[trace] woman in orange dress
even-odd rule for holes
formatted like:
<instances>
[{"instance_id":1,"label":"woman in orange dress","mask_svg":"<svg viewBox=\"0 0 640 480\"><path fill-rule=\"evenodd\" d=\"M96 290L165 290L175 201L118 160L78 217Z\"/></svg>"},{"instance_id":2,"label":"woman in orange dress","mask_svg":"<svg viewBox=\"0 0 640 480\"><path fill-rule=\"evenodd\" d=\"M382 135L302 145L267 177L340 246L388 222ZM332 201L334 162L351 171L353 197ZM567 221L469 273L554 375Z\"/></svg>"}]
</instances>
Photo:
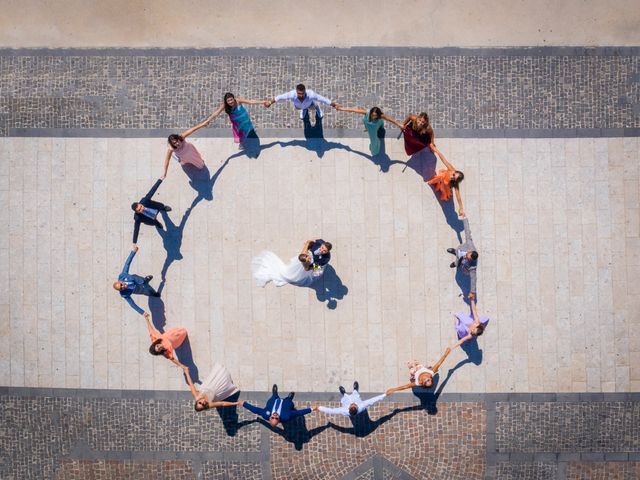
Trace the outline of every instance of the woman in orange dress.
<instances>
[{"instance_id":1,"label":"woman in orange dress","mask_svg":"<svg viewBox=\"0 0 640 480\"><path fill-rule=\"evenodd\" d=\"M170 329L162 333L158 331L151 325L149 313L145 313L144 316L147 323L147 327L152 341L149 351L152 355L161 355L170 360L179 367L184 368L185 366L178 361L175 354L175 350L183 343L187 336L187 330L181 327Z\"/></svg>"},{"instance_id":2,"label":"woman in orange dress","mask_svg":"<svg viewBox=\"0 0 640 480\"><path fill-rule=\"evenodd\" d=\"M459 183L464 179L464 175L461 171L457 170L449 163L441 152L432 143L431 147L432 151L437 155L447 168L441 170L427 181L428 184L433 187L435 191L439 194L440 200L445 202L451 200L454 189L459 209L459 215L463 217L464 213L463 205L459 188Z\"/></svg>"}]
</instances>

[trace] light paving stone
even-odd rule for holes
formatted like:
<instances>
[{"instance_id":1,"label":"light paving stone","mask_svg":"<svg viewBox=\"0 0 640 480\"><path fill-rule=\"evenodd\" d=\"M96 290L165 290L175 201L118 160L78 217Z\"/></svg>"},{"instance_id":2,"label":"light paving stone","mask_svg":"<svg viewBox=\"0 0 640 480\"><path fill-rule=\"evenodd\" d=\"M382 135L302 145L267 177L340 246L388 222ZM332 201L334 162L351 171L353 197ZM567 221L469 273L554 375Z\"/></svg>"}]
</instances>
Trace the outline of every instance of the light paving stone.
<instances>
[{"instance_id":1,"label":"light paving stone","mask_svg":"<svg viewBox=\"0 0 640 480\"><path fill-rule=\"evenodd\" d=\"M406 379L405 360L434 361L445 346L455 342L452 313L465 310L445 249L458 243L436 200L417 175L394 164L386 174L365 158L337 148L323 155L298 147L277 145L263 151L258 159L235 158L225 166L214 186L214 198L193 203L196 194L175 162L158 196L175 208L170 215L181 238L180 257L169 263L162 301L167 328L183 324L189 331L193 356L202 377L216 360L228 366L245 389L266 390L276 381L291 389L333 391L338 383L356 377L374 392ZM486 140L443 139L440 146L466 173L461 192L480 253L479 310L493 320L479 342L484 358L481 366L464 365L449 380L446 391L624 391L640 379L634 361L639 346L630 333L638 327L632 282L639 272L628 254L638 247L638 192L635 142L624 139L586 141L578 139ZM143 195L160 172L164 143L161 139L5 139L14 155L35 153L38 163L10 162L7 176L8 224L6 255L0 252L6 278L19 286L6 301L10 347L1 361L10 365L7 384L96 388L185 388L183 378L168 364L147 354L148 336L142 320L110 289L131 245L131 212L127 204ZM250 259L262 249L271 249L288 262L308 236L323 236L336 244L332 266L348 292L330 307L317 299L315 289L255 287L250 276ZM151 285L158 286L166 254L162 237L144 225L131 272L155 275ZM229 139L199 139L197 143L215 173L218 156L235 154ZM406 160L398 141L387 138L391 159ZM567 174L547 182L551 166L567 165ZM443 372L467 357L460 349L445 364ZM366 147L361 139L339 140L355 149ZM35 209L22 201L36 193ZM581 175L588 169L604 171L602 175ZM179 219L191 208L182 229ZM139 299L142 308L149 308L147 299ZM295 356L295 367L283 360Z\"/></svg>"}]
</instances>

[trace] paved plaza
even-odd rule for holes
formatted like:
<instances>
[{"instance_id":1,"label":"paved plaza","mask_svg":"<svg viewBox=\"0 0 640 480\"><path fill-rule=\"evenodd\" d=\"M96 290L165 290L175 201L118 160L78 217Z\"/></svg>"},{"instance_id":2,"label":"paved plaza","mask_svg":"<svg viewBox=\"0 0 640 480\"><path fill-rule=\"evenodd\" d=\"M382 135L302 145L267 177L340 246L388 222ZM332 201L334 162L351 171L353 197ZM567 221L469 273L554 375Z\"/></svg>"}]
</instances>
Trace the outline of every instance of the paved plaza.
<instances>
[{"instance_id":1,"label":"paved plaza","mask_svg":"<svg viewBox=\"0 0 640 480\"><path fill-rule=\"evenodd\" d=\"M49 6L32 12L32 25L8 17L0 21L0 276L0 331L6 347L0 350L0 479L106 479L640 479L640 256L640 15L629 1L590 10L570 0L552 16L550 4L538 5L541 17L532 22L528 1L505 12L492 0L472 20L466 7L421 0L412 5L433 14L409 16L376 0L363 18L353 5L326 4L325 35L287 27L275 13L289 4L283 0L243 18L246 38L223 29L225 1L212 11L194 1L190 5L219 37L214 42L204 28L177 28L162 41L153 30L165 28L161 7L89 30L91 15L108 16L101 6L91 10L70 0L67 7L78 11L65 24ZM253 99L271 98L300 82L345 106L378 107L401 121L408 112L429 111L440 151L466 176L460 190L478 252L478 311L491 319L485 334L450 354L430 388L393 394L354 420L315 412L276 429L241 407L196 413L180 368L148 353L150 341L143 319L111 289L132 246L132 203L144 195L161 174L167 136L197 124L219 105L225 90ZM205 171L184 170L174 161L155 198L173 208L161 217L165 230L142 226L131 272L152 276L160 298L136 297L158 328L186 327L190 342L177 353L196 379L203 381L216 361L227 366L241 392L234 397L264 405L274 382L282 392L295 391L296 406L339 405L338 387L359 380L364 398L408 381L406 362L414 358L431 364L456 338L454 313L467 311L468 280L448 266L452 258L445 250L463 240L462 224L451 202L442 204L425 182L437 168L434 156L407 157L399 130L387 122L381 155L372 156L360 116L327 108L321 122L302 122L290 104L248 107L259 138L260 150L239 150L225 114L190 138L205 160ZM251 258L268 249L286 261L297 255L308 238L324 238L334 245L326 275L310 287L257 287L251 273ZM185 26L186 11L175 11L174 24ZM354 30L365 21L388 28ZM427 40L408 33L424 29ZM446 25L460 25L459 38Z\"/></svg>"}]
</instances>

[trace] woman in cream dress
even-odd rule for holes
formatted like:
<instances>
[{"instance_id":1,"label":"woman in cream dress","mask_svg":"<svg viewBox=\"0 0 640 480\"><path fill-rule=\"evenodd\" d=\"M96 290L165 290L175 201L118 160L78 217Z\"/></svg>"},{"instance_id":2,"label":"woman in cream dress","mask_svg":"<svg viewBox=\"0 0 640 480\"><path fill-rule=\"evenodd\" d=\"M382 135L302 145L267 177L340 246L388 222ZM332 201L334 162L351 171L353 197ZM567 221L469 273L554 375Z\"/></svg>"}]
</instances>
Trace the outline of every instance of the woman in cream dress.
<instances>
[{"instance_id":1,"label":"woman in cream dress","mask_svg":"<svg viewBox=\"0 0 640 480\"><path fill-rule=\"evenodd\" d=\"M229 402L223 400L240 391L234 384L230 374L226 368L216 362L213 367L210 373L201 385L198 391L191 378L187 367L183 368L193 396L195 400L195 410L199 412L205 410L218 407L237 406L240 402Z\"/></svg>"}]
</instances>

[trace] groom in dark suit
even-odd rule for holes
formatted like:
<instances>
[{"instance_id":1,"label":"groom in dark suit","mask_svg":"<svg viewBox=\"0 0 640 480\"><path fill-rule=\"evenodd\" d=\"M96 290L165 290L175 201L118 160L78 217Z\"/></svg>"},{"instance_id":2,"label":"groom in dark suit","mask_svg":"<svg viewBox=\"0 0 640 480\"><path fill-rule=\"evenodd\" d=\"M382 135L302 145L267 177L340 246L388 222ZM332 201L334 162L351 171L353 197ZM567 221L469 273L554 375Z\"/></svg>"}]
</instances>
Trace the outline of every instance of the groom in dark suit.
<instances>
[{"instance_id":1,"label":"groom in dark suit","mask_svg":"<svg viewBox=\"0 0 640 480\"><path fill-rule=\"evenodd\" d=\"M171 207L167 206L160 202L153 201L151 198L156 192L162 181L162 179L158 179L147 194L137 202L132 203L131 207L134 212L134 222L133 243L136 244L139 235L140 223L144 223L162 229L163 225L157 219L158 212L162 210L167 212L171 211Z\"/></svg>"},{"instance_id":2,"label":"groom in dark suit","mask_svg":"<svg viewBox=\"0 0 640 480\"><path fill-rule=\"evenodd\" d=\"M278 394L278 389L275 383L272 388L272 395L267 402L264 408L254 406L245 401L241 401L241 405L245 408L266 420L273 427L277 426L280 422L285 423L296 417L306 415L317 409L317 407L298 410L294 409L293 398L296 393L292 392L284 399L281 399Z\"/></svg>"},{"instance_id":3,"label":"groom in dark suit","mask_svg":"<svg viewBox=\"0 0 640 480\"><path fill-rule=\"evenodd\" d=\"M332 244L321 239L314 240L308 240L306 244L306 249L308 253L312 259L312 266L322 267L329 263L331 256L330 251L332 248Z\"/></svg>"}]
</instances>

